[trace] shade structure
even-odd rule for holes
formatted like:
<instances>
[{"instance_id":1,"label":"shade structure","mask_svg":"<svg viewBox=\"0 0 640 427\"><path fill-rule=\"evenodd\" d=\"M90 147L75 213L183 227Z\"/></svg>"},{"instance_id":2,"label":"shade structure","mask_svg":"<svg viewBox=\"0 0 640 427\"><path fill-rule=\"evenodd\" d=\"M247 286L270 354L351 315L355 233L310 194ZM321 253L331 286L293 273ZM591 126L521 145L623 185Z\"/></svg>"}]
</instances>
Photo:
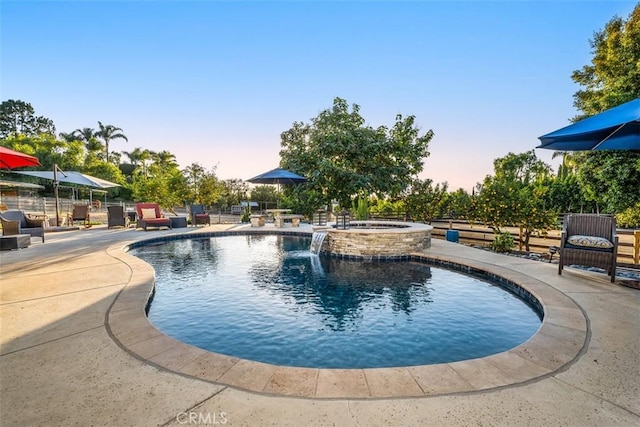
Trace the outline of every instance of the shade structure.
<instances>
[{"instance_id":1,"label":"shade structure","mask_svg":"<svg viewBox=\"0 0 640 427\"><path fill-rule=\"evenodd\" d=\"M640 150L640 98L633 100L555 131L539 137L541 143L537 148L567 151L606 150Z\"/></svg>"},{"instance_id":2,"label":"shade structure","mask_svg":"<svg viewBox=\"0 0 640 427\"><path fill-rule=\"evenodd\" d=\"M121 185L106 180L81 173L72 171L62 171L57 173L55 178L53 171L16 171L15 173L32 176L45 179L53 180L57 177L57 181L95 188L102 189L116 187Z\"/></svg>"},{"instance_id":3,"label":"shade structure","mask_svg":"<svg viewBox=\"0 0 640 427\"><path fill-rule=\"evenodd\" d=\"M73 171L62 171L54 164L54 171L16 171L16 173L52 180L54 183L54 192L56 216L56 224L60 224L59 217L59 207L58 188L59 182L62 182L101 189L116 187L121 185L106 180L81 173ZM92 192L91 195L91 202L93 202Z\"/></svg>"},{"instance_id":4,"label":"shade structure","mask_svg":"<svg viewBox=\"0 0 640 427\"><path fill-rule=\"evenodd\" d=\"M22 167L39 166L41 165L38 159L35 157L22 153L0 146L0 168L8 169L12 169Z\"/></svg>"},{"instance_id":5,"label":"shade structure","mask_svg":"<svg viewBox=\"0 0 640 427\"><path fill-rule=\"evenodd\" d=\"M295 184L302 183L307 181L307 179L299 175L285 169L277 168L256 176L247 181L256 184L278 184L276 185L285 184Z\"/></svg>"},{"instance_id":6,"label":"shade structure","mask_svg":"<svg viewBox=\"0 0 640 427\"><path fill-rule=\"evenodd\" d=\"M35 190L43 190L45 187L41 185L29 183L14 181L0 180L0 188L21 188Z\"/></svg>"}]
</instances>

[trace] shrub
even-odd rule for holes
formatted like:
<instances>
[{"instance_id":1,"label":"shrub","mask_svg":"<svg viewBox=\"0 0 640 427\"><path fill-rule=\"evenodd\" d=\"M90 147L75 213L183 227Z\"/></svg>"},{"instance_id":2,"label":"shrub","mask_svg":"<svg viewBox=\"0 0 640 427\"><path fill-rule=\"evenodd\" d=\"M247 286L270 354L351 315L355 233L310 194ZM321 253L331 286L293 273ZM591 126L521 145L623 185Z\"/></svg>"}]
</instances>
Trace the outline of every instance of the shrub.
<instances>
[{"instance_id":1,"label":"shrub","mask_svg":"<svg viewBox=\"0 0 640 427\"><path fill-rule=\"evenodd\" d=\"M490 246L492 250L497 252L502 253L510 251L514 244L514 238L510 233L506 232L503 232L496 234L494 240Z\"/></svg>"},{"instance_id":2,"label":"shrub","mask_svg":"<svg viewBox=\"0 0 640 427\"><path fill-rule=\"evenodd\" d=\"M635 228L640 227L640 202L635 205L615 215L616 221L618 227L627 228Z\"/></svg>"}]
</instances>

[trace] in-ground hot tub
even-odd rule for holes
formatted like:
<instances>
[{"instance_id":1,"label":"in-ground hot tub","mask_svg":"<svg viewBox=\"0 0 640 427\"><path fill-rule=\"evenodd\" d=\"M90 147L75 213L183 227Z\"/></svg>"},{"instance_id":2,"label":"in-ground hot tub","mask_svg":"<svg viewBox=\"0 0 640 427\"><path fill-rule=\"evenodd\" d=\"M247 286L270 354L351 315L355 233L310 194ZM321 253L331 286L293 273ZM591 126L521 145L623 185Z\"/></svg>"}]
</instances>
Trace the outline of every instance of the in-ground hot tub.
<instances>
[{"instance_id":1,"label":"in-ground hot tub","mask_svg":"<svg viewBox=\"0 0 640 427\"><path fill-rule=\"evenodd\" d=\"M325 253L332 256L367 259L381 259L396 258L410 255L431 247L431 234L433 227L425 224L417 223L389 221L351 221L349 229L327 229L325 238L320 249L320 253Z\"/></svg>"}]
</instances>

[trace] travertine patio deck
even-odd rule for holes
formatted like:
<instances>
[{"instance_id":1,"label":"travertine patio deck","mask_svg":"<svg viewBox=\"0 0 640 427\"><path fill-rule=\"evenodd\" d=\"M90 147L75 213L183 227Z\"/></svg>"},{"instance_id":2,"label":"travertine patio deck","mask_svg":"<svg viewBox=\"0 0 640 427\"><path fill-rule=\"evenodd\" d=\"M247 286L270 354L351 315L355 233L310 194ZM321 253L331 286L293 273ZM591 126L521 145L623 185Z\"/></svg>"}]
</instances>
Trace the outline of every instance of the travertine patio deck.
<instances>
[{"instance_id":1,"label":"travertine patio deck","mask_svg":"<svg viewBox=\"0 0 640 427\"><path fill-rule=\"evenodd\" d=\"M546 315L542 329L529 342L509 352L477 360L413 368L349 370L328 370L284 368L212 354L183 344L161 334L145 320L143 306L154 272L145 264L121 251L126 242L179 233L194 233L244 227L237 225L220 225L203 228L144 232L100 227L64 233L48 233L46 243L33 242L29 248L0 254L1 269L0 310L1 327L0 384L0 425L182 425L186 424L273 425L636 425L640 423L640 291L610 284L605 275L569 269L560 277L554 265L498 255L434 239L430 256L476 266L523 284L545 305Z\"/></svg>"}]
</instances>

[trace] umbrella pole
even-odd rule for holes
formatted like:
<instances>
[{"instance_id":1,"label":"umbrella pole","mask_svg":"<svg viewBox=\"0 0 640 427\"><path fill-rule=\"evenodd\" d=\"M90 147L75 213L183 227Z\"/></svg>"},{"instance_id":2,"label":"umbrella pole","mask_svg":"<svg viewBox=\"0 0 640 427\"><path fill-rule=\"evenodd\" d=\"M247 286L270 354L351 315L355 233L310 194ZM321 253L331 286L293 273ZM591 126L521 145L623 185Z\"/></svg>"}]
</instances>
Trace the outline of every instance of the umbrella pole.
<instances>
[{"instance_id":1,"label":"umbrella pole","mask_svg":"<svg viewBox=\"0 0 640 427\"><path fill-rule=\"evenodd\" d=\"M58 187L57 170L58 168L56 164L54 164L53 173L54 198L55 202L55 209L56 221L55 226L59 226L59 208Z\"/></svg>"}]
</instances>

